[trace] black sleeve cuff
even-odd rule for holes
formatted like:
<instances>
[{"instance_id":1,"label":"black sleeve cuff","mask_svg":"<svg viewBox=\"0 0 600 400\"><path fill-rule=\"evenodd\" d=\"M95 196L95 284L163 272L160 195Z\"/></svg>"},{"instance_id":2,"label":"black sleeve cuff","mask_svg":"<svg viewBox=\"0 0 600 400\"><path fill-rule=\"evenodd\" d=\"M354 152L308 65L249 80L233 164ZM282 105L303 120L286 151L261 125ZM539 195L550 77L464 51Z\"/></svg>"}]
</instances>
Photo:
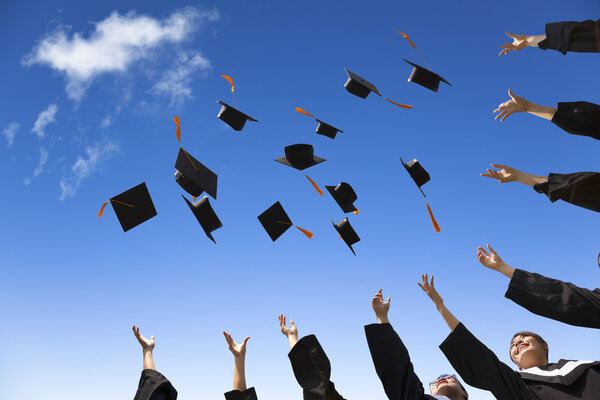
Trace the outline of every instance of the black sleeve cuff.
<instances>
[{"instance_id":1,"label":"black sleeve cuff","mask_svg":"<svg viewBox=\"0 0 600 400\"><path fill-rule=\"evenodd\" d=\"M257 400L257 396L254 387L251 387L243 391L235 390L233 390L225 393L224 395L226 399L227 400Z\"/></svg>"}]
</instances>

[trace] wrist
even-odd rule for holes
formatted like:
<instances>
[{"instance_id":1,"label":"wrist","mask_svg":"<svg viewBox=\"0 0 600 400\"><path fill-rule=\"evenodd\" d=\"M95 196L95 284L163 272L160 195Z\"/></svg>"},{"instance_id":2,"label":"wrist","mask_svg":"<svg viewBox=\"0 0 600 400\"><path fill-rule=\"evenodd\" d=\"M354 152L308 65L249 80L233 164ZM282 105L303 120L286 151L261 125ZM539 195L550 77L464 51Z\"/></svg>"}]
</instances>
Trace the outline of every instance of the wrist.
<instances>
[{"instance_id":1,"label":"wrist","mask_svg":"<svg viewBox=\"0 0 600 400\"><path fill-rule=\"evenodd\" d=\"M389 318L388 320L387 314L380 315L376 314L376 318L378 323L381 324L385 323L389 323Z\"/></svg>"}]
</instances>

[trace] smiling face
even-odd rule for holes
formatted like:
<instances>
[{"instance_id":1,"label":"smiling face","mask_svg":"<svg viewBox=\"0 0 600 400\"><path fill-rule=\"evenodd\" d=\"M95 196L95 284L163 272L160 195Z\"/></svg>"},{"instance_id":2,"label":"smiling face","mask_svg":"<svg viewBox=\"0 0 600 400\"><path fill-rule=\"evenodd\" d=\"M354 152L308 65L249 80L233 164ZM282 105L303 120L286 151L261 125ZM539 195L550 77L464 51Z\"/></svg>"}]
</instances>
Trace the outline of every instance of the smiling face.
<instances>
[{"instance_id":1,"label":"smiling face","mask_svg":"<svg viewBox=\"0 0 600 400\"><path fill-rule=\"evenodd\" d=\"M445 396L451 399L468 399L468 396L454 375L443 375L434 381L430 382L430 391L432 395L436 395Z\"/></svg>"},{"instance_id":2,"label":"smiling face","mask_svg":"<svg viewBox=\"0 0 600 400\"><path fill-rule=\"evenodd\" d=\"M548 344L538 335L531 332L520 332L515 334L511 342L510 351L510 357L520 369L525 369L537 366L547 365L548 361Z\"/></svg>"}]
</instances>

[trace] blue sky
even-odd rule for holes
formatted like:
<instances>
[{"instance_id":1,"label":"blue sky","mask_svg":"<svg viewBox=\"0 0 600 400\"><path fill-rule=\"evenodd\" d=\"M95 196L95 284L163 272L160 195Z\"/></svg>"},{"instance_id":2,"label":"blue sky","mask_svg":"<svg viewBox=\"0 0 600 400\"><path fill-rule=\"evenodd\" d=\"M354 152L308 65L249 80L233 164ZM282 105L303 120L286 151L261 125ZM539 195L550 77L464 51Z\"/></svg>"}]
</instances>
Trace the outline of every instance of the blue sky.
<instances>
[{"instance_id":1,"label":"blue sky","mask_svg":"<svg viewBox=\"0 0 600 400\"><path fill-rule=\"evenodd\" d=\"M582 100L598 103L598 54L562 54L533 48L498 58L505 31L539 35L548 21L598 19L600 5L594 1L509 1L498 4L470 0L459 3L348 2L344 3L206 2L4 2L0 7L0 93L0 140L1 222L0 393L7 399L76 399L133 398L141 368L141 351L129 328L137 323L144 335L156 335L155 365L174 383L182 399L218 397L231 388L232 358L220 331L228 330L237 341L248 334L247 376L262 400L301 395L286 357L288 348L275 317L282 312L297 323L301 335L316 333L331 359L335 384L346 398L385 398L368 353L362 325L374 322L369 299L379 288L392 297L391 321L409 348L417 373L424 382L451 368L437 347L449 332L428 298L416 285L421 273L435 274L438 289L451 311L508 363L508 340L516 330L537 330L550 343L550 359L600 359L593 330L567 326L532 315L502 297L509 281L476 263L476 246L491 242L509 264L592 288L598 286L598 219L595 213L560 202L554 204L523 185L502 185L478 176L493 161L534 173L597 171L597 141L569 135L544 120L520 113L499 124L491 111L508 98L506 89L540 104ZM225 227L213 232L217 246L207 239L182 199L173 175L178 146L172 116L181 117L183 147L219 175L218 199L210 201ZM330 196L319 197L302 173L273 161L292 143L311 143L325 162L306 171L321 187L347 181L357 191L359 214L348 217L360 237L355 258L330 226L345 217ZM159 215L124 234L110 206L100 220L97 215L102 202L143 181L147 184ZM397 30L408 33L434 69L454 85L434 93L407 81L411 69L401 58L422 62ZM311 241L292 228L273 244L255 217L279 199L294 223L316 234ZM231 102L230 86L220 75L230 75L236 83L236 106L258 120L237 133L217 118L219 100ZM443 232L434 233L422 198L397 158L418 158L433 178L423 188ZM386 97L415 107L403 110L371 94L365 101L346 92L344 66L374 83ZM344 131L333 141L313 133L317 123L293 110L299 106ZM471 399L492 399L491 395L471 388Z\"/></svg>"}]
</instances>

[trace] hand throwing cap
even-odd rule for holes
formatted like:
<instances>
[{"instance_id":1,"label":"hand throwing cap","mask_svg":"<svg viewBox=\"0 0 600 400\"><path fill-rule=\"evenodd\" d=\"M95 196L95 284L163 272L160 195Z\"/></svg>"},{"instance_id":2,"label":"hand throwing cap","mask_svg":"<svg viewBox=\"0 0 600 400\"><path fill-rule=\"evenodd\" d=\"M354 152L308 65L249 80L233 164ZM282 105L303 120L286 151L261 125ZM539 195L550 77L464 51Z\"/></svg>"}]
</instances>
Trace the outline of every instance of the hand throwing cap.
<instances>
[{"instance_id":1,"label":"hand throwing cap","mask_svg":"<svg viewBox=\"0 0 600 400\"><path fill-rule=\"evenodd\" d=\"M125 232L148 220L157 215L157 213L145 183L144 182L110 199L110 201L124 232Z\"/></svg>"},{"instance_id":2,"label":"hand throwing cap","mask_svg":"<svg viewBox=\"0 0 600 400\"><path fill-rule=\"evenodd\" d=\"M354 255L356 255L352 247L353 243L354 244L361 240L350 224L348 218L344 218L343 220L336 224L332 222L334 227L342 239L347 245L350 249Z\"/></svg>"},{"instance_id":3,"label":"hand throwing cap","mask_svg":"<svg viewBox=\"0 0 600 400\"><path fill-rule=\"evenodd\" d=\"M435 92L439 91L438 90L440 81L442 81L451 86L451 84L443 78L437 74L429 70L407 60L403 59L405 61L410 64L414 67L408 81L416 83Z\"/></svg>"},{"instance_id":4,"label":"hand throwing cap","mask_svg":"<svg viewBox=\"0 0 600 400\"><path fill-rule=\"evenodd\" d=\"M182 148L180 148L176 161L175 166L176 171L175 176L176 182L187 192L192 196L197 197L204 191L216 199L217 195L217 175L193 157Z\"/></svg>"},{"instance_id":5,"label":"hand throwing cap","mask_svg":"<svg viewBox=\"0 0 600 400\"><path fill-rule=\"evenodd\" d=\"M334 199L341 208L345 213L357 211L357 208L352 203L357 200L357 196L354 190L348 183L344 182L340 182L337 186L325 186Z\"/></svg>"},{"instance_id":6,"label":"hand throwing cap","mask_svg":"<svg viewBox=\"0 0 600 400\"><path fill-rule=\"evenodd\" d=\"M411 177L419 188L430 180L430 176L426 170L421 166L417 159L414 159L409 162L405 164L400 157L401 162L408 172Z\"/></svg>"},{"instance_id":7,"label":"hand throwing cap","mask_svg":"<svg viewBox=\"0 0 600 400\"><path fill-rule=\"evenodd\" d=\"M245 114L221 101L216 102L222 105L222 106L217 117L222 120L229 125L236 131L241 131L243 128L247 120L258 122L257 120Z\"/></svg>"},{"instance_id":8,"label":"hand throwing cap","mask_svg":"<svg viewBox=\"0 0 600 400\"><path fill-rule=\"evenodd\" d=\"M279 201L278 201L258 216L258 219L272 240L274 242L293 225L290 219Z\"/></svg>"},{"instance_id":9,"label":"hand throwing cap","mask_svg":"<svg viewBox=\"0 0 600 400\"><path fill-rule=\"evenodd\" d=\"M338 132L342 133L344 132L322 121L317 119L318 125L316 131L317 134L323 135L328 137L332 139L334 139L337 133Z\"/></svg>"},{"instance_id":10,"label":"hand throwing cap","mask_svg":"<svg viewBox=\"0 0 600 400\"><path fill-rule=\"evenodd\" d=\"M208 238L210 238L215 244L216 242L211 234L211 232L220 228L223 226L221 222L211 206L208 197L206 196L201 199L194 204L193 204L186 198L182 195L183 198L190 209L197 219Z\"/></svg>"},{"instance_id":11,"label":"hand throwing cap","mask_svg":"<svg viewBox=\"0 0 600 400\"><path fill-rule=\"evenodd\" d=\"M375 86L361 77L355 74L346 68L345 69L349 77L344 86L347 91L361 98L367 98L367 97L371 91L375 93L380 96L381 95Z\"/></svg>"},{"instance_id":12,"label":"hand throwing cap","mask_svg":"<svg viewBox=\"0 0 600 400\"><path fill-rule=\"evenodd\" d=\"M314 146L307 144L293 144L295 145L286 146L284 150L285 152L285 156L274 160L299 170L303 170L319 163L326 161L325 159L315 156L314 155Z\"/></svg>"}]
</instances>

